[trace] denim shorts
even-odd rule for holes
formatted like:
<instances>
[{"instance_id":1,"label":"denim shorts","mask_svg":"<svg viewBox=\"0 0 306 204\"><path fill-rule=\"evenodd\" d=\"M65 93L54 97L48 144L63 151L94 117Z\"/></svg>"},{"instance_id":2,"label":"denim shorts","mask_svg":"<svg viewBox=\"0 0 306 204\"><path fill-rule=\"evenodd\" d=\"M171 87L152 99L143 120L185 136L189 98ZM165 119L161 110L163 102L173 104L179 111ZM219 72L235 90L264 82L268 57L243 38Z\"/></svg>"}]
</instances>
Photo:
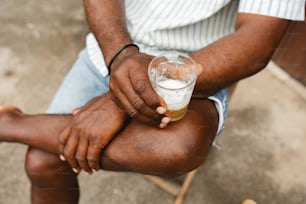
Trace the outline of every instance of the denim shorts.
<instances>
[{"instance_id":1,"label":"denim shorts","mask_svg":"<svg viewBox=\"0 0 306 204\"><path fill-rule=\"evenodd\" d=\"M85 49L80 52L77 60L69 72L64 79L51 104L47 112L55 114L56 113L67 114L71 113L73 109L80 107L87 103L91 99L98 96L102 95L109 91L109 75L103 76L97 67L95 66L90 58L86 49ZM227 112L228 100L228 89L224 89L213 95L208 98L214 102L219 114L219 123L217 135L221 133L224 127L224 124Z\"/></svg>"}]
</instances>

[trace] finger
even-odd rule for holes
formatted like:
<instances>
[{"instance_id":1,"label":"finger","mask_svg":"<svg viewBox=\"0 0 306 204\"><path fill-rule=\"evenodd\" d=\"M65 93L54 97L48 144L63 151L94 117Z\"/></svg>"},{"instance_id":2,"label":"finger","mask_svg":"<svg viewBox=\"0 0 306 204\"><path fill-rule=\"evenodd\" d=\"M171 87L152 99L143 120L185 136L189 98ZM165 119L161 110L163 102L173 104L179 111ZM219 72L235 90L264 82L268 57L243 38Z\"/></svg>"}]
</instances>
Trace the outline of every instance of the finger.
<instances>
[{"instance_id":1,"label":"finger","mask_svg":"<svg viewBox=\"0 0 306 204\"><path fill-rule=\"evenodd\" d=\"M161 102L159 96L153 88L151 84L147 75L143 76L144 75L135 73L132 77L131 75L131 82L135 92L136 92L136 95L139 95L144 102L154 114L156 114L155 109L162 104L159 103Z\"/></svg>"},{"instance_id":2,"label":"finger","mask_svg":"<svg viewBox=\"0 0 306 204\"><path fill-rule=\"evenodd\" d=\"M195 68L194 69L194 65L187 65L189 66L182 68L184 67L180 67L177 69L178 73L177 72L178 79L182 80L186 80L190 78L192 75L193 77L195 70L198 76L199 75L203 72L203 66L201 64L197 64Z\"/></svg>"},{"instance_id":3,"label":"finger","mask_svg":"<svg viewBox=\"0 0 306 204\"><path fill-rule=\"evenodd\" d=\"M163 64L163 68L159 68L158 70L165 73L162 74L167 76L167 78L182 80L186 80L187 78L187 72L189 68L186 65L173 62L168 62ZM163 70L165 69L166 71Z\"/></svg>"},{"instance_id":4,"label":"finger","mask_svg":"<svg viewBox=\"0 0 306 204\"><path fill-rule=\"evenodd\" d=\"M147 124L153 125L160 121L160 119L162 116L157 117L159 118L154 119L150 118L145 115L139 114L135 109L135 114L132 109L127 109L123 106L128 106L129 104L127 100L126 101L122 101L123 104L127 104L125 105L123 105L114 97L111 99L124 111L132 118L138 119L137 120ZM159 107L157 111L160 114L164 114L166 112L166 108L162 107ZM123 93L117 93L119 95ZM121 96L124 97L126 96Z\"/></svg>"},{"instance_id":5,"label":"finger","mask_svg":"<svg viewBox=\"0 0 306 204\"><path fill-rule=\"evenodd\" d=\"M160 96L159 95L160 106L158 106L156 110L159 114L164 115L167 109L168 108L166 103L164 99ZM159 111L157 110L159 107Z\"/></svg>"},{"instance_id":6,"label":"finger","mask_svg":"<svg viewBox=\"0 0 306 204\"><path fill-rule=\"evenodd\" d=\"M11 105L7 106L0 106L0 112L16 112L22 114L21 108L20 110L19 108L15 106L9 106Z\"/></svg>"},{"instance_id":7,"label":"finger","mask_svg":"<svg viewBox=\"0 0 306 204\"><path fill-rule=\"evenodd\" d=\"M185 65L170 63L168 63L167 66L167 74L168 74L170 78L182 80L186 80L191 76L193 75L194 71L194 69L193 65L190 65L186 67ZM197 70L197 75L199 75L201 74L203 70L203 66L201 64L197 64L196 68Z\"/></svg>"},{"instance_id":8,"label":"finger","mask_svg":"<svg viewBox=\"0 0 306 204\"><path fill-rule=\"evenodd\" d=\"M180 65L176 63L173 63L169 62L167 63L166 63L162 66L166 66L165 69L166 67L166 71L165 75L166 74L168 78L177 79L179 79L179 74L178 70L184 67L182 66L179 68Z\"/></svg>"},{"instance_id":9,"label":"finger","mask_svg":"<svg viewBox=\"0 0 306 204\"><path fill-rule=\"evenodd\" d=\"M87 158L90 168L96 171L98 171L100 168L99 163L101 162L98 160L102 159L100 158L100 154L102 150L101 146L103 145L97 145L93 144L91 145L90 145L88 150L87 157Z\"/></svg>"},{"instance_id":10,"label":"finger","mask_svg":"<svg viewBox=\"0 0 306 204\"><path fill-rule=\"evenodd\" d=\"M171 119L170 117L163 117L159 126L161 128L163 128L168 127L166 126L170 123Z\"/></svg>"},{"instance_id":11,"label":"finger","mask_svg":"<svg viewBox=\"0 0 306 204\"><path fill-rule=\"evenodd\" d=\"M64 149L67 141L70 135L71 131L71 127L69 126L67 127L62 131L58 137L59 150L60 154L60 159L63 161L67 160L66 159L64 155L63 156L64 152Z\"/></svg>"},{"instance_id":12,"label":"finger","mask_svg":"<svg viewBox=\"0 0 306 204\"><path fill-rule=\"evenodd\" d=\"M112 79L110 85L111 92L116 99L116 103L132 118L136 118L140 120L143 122L151 124L155 121L159 121L158 120L160 116L153 110L149 107L147 105L134 90L130 81L131 80L125 80L123 81L117 78L119 77L115 75L113 77L113 81L116 81L112 83ZM148 120L142 120L138 118L144 118L138 115L145 115L144 117L146 117L150 119Z\"/></svg>"},{"instance_id":13,"label":"finger","mask_svg":"<svg viewBox=\"0 0 306 204\"><path fill-rule=\"evenodd\" d=\"M142 122L149 122L149 123L153 121L153 119L146 116L145 115L141 116L140 116L139 112L135 109L128 99L127 96L129 94L123 94L122 90L119 88L114 91L112 91L112 94L114 97L115 102L119 105L119 107L123 109L129 116L133 118L142 119Z\"/></svg>"},{"instance_id":14,"label":"finger","mask_svg":"<svg viewBox=\"0 0 306 204\"><path fill-rule=\"evenodd\" d=\"M79 141L79 142L76 153L76 158L80 167L84 170L90 174L92 174L92 172L91 168L90 168L87 160L88 142L87 137L81 137Z\"/></svg>"},{"instance_id":15,"label":"finger","mask_svg":"<svg viewBox=\"0 0 306 204\"><path fill-rule=\"evenodd\" d=\"M77 133L74 131L73 130L65 146L64 151L64 156L65 156L67 161L70 165L75 173L79 173L80 169L80 168L77 161L75 157L76 152L79 141L79 139Z\"/></svg>"},{"instance_id":16,"label":"finger","mask_svg":"<svg viewBox=\"0 0 306 204\"><path fill-rule=\"evenodd\" d=\"M161 120L161 115L158 114L154 112L153 114L151 110L150 109L151 114L147 114L147 113L145 110L143 114L141 113L133 107L130 103L130 102L122 92L121 91L117 93L117 95L124 99L121 102L125 107L122 109L126 111L129 116L138 120L144 123L152 125L156 123Z\"/></svg>"},{"instance_id":17,"label":"finger","mask_svg":"<svg viewBox=\"0 0 306 204\"><path fill-rule=\"evenodd\" d=\"M158 107L159 104L157 104L157 106L151 107L143 100L140 95L139 96L131 86L131 88L127 88L127 87L121 90L123 91L121 92L125 93L127 99L133 108L134 109L139 113L142 115L144 115L153 120L155 120L159 118L159 114L156 112L156 108Z\"/></svg>"},{"instance_id":18,"label":"finger","mask_svg":"<svg viewBox=\"0 0 306 204\"><path fill-rule=\"evenodd\" d=\"M80 112L81 110L81 108L77 108L72 111L72 115L74 115L74 116Z\"/></svg>"},{"instance_id":19,"label":"finger","mask_svg":"<svg viewBox=\"0 0 306 204\"><path fill-rule=\"evenodd\" d=\"M111 89L112 90L112 94L114 97L116 104L127 113L130 117L134 117L137 113L137 112L129 102L125 95L125 94L122 93L120 89L116 87Z\"/></svg>"}]
</instances>

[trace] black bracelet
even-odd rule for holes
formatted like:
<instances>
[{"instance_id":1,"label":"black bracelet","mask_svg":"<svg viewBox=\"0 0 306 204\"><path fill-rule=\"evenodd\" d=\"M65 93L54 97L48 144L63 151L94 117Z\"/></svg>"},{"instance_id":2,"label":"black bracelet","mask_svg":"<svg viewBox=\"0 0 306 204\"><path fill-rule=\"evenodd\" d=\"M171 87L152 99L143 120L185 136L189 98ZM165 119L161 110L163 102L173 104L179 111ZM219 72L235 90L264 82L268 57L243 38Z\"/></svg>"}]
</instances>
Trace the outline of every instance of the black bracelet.
<instances>
[{"instance_id":1,"label":"black bracelet","mask_svg":"<svg viewBox=\"0 0 306 204\"><path fill-rule=\"evenodd\" d=\"M131 44L127 44L122 47L116 51L116 52L111 59L108 66L109 73L111 69L111 66L115 60L119 55L122 51L129 47L136 47L138 50L139 52L139 47L135 44L133 43L129 43Z\"/></svg>"}]
</instances>

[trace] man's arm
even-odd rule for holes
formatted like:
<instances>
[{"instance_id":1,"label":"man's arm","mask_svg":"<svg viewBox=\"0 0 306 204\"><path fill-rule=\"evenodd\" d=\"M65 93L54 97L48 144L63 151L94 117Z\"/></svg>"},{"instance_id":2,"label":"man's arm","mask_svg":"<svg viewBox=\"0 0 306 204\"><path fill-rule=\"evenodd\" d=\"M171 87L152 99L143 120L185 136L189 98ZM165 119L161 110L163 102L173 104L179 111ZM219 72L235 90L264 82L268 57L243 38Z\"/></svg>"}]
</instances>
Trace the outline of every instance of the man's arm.
<instances>
[{"instance_id":1,"label":"man's arm","mask_svg":"<svg viewBox=\"0 0 306 204\"><path fill-rule=\"evenodd\" d=\"M114 53L121 47L125 45L133 42L127 30L125 20L125 15L124 0L84 0L84 6L87 19L89 27L94 34L102 50L106 64L109 64L111 58ZM127 48L125 53L121 54L129 54L126 52L138 52L135 48L132 47L128 49Z\"/></svg>"},{"instance_id":2,"label":"man's arm","mask_svg":"<svg viewBox=\"0 0 306 204\"><path fill-rule=\"evenodd\" d=\"M203 71L199 76L197 81L195 95L199 97L206 97L213 94L221 89L231 85L239 80L252 75L264 68L278 45L287 28L289 21L282 19L259 15L242 13L238 15L236 23L236 31L233 33L217 41L206 47L191 54L191 56L195 61L203 66Z\"/></svg>"},{"instance_id":3,"label":"man's arm","mask_svg":"<svg viewBox=\"0 0 306 204\"><path fill-rule=\"evenodd\" d=\"M62 130L58 137L60 145L61 159L68 161L71 166L76 172L83 169L89 173L99 168L98 161L100 152L110 141L120 129L124 126L124 122L128 115L122 112L119 107L106 109L107 105L114 107L109 101L110 97L130 116L149 123L166 121L161 119L166 109L158 113L150 107L157 108L160 104L160 99L151 86L148 79L146 66L148 65L152 57L139 52L135 47L128 47L121 52L112 65L112 70L110 80L110 85L111 93L104 96L97 97L84 106L79 109L78 113L75 112L74 116L70 124ZM125 25L124 5L122 0L84 0L84 4L90 28L95 35L103 52L106 64L108 64L113 54L121 47L132 42ZM112 125L108 127L104 120L114 120ZM138 109L145 113L145 115L139 114Z\"/></svg>"},{"instance_id":4,"label":"man's arm","mask_svg":"<svg viewBox=\"0 0 306 204\"><path fill-rule=\"evenodd\" d=\"M148 123L160 122L161 117L165 112L165 110L158 113L156 109L162 105L163 103L150 84L147 74L147 67L153 57L140 52L133 46L129 46L122 51L115 59L109 68L111 72L110 77L110 89L117 104L132 117ZM91 30L94 34L102 50L106 65L109 65L110 62L115 53L124 46L133 42L126 27L125 10L124 0L84 0L84 5L88 23Z\"/></svg>"},{"instance_id":5,"label":"man's arm","mask_svg":"<svg viewBox=\"0 0 306 204\"><path fill-rule=\"evenodd\" d=\"M239 14L237 21L236 32L215 42L209 46L191 54L194 59L204 67L204 69L197 82L196 91L201 96L207 97L211 94L243 78L251 75L257 72L264 67L281 38L287 27L288 21L269 17L247 14ZM143 109L145 101L133 100L133 97L138 94L147 94L144 98L150 98L154 95L144 89L132 92L128 91L123 92L123 88L130 87L134 88L134 82L149 83L147 76L146 68L151 58L134 50L131 52L137 52L131 54L123 53L114 64L114 72L110 75L115 77L114 81L122 79L117 84L119 89L113 89L112 93L126 93L128 98L132 95L129 102L134 105L134 111L139 109ZM119 46L120 42L126 43L131 41L123 41L131 38L122 33L118 33L118 39L116 36L116 27L118 32L125 27L123 22L117 19L123 19L124 11L119 9L115 16L112 16L110 10L119 6L122 1L116 0L112 1L102 0L85 0L85 6L88 2L87 9L89 21L93 21L91 28L95 33L102 49L108 49L111 45L110 41L102 40L113 34L115 44ZM111 32L103 30L109 26L108 22L118 23ZM77 145L71 149L70 157L74 160L72 167L76 166L77 162L74 157L74 150ZM107 10L104 17L98 8ZM110 5L103 7L102 2ZM103 17L104 22L98 23ZM135 116L134 112L128 112ZM94 160L97 161L97 153ZM110 22L108 18L113 18ZM92 14L92 20L89 19ZM103 149L104 145L99 148ZM91 157L86 159L92 160ZM106 62L108 54L106 54ZM79 133L74 134L79 136ZM97 13L96 18L94 14ZM81 159L77 159L81 162Z\"/></svg>"}]
</instances>

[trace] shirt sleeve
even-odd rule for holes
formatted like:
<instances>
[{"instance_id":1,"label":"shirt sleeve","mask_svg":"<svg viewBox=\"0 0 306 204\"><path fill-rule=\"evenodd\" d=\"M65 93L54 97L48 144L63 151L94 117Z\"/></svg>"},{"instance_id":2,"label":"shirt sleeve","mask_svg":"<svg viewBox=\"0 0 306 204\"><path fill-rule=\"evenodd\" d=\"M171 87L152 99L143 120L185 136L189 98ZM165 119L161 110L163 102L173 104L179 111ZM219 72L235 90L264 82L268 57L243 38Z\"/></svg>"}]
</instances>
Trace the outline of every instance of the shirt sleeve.
<instances>
[{"instance_id":1,"label":"shirt sleeve","mask_svg":"<svg viewBox=\"0 0 306 204\"><path fill-rule=\"evenodd\" d=\"M294 20L303 21L305 17L305 0L240 0L239 7L239 12L244 13L250 13L254 14L265 15L275 17L282 18L290 20Z\"/></svg>"}]
</instances>

